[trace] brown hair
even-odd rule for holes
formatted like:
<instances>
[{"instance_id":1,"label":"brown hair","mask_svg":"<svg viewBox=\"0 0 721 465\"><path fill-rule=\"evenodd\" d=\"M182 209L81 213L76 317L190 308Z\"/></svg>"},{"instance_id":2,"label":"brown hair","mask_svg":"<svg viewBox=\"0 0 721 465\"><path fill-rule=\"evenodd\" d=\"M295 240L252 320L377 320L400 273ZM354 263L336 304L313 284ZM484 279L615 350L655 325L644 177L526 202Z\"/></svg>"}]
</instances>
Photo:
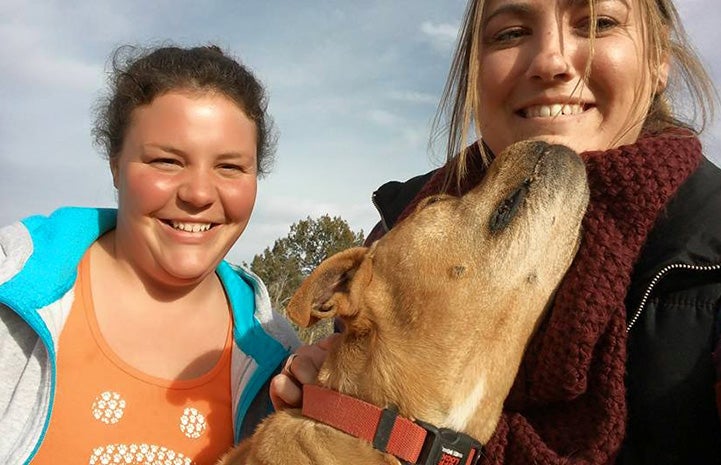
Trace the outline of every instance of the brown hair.
<instances>
[{"instance_id":1,"label":"brown hair","mask_svg":"<svg viewBox=\"0 0 721 465\"><path fill-rule=\"evenodd\" d=\"M636 0L642 19L644 39L646 44L646 60L649 70L657 70L665 58L671 58L671 72L669 85L655 93L647 104L648 111L643 120L638 122L646 132L658 132L669 127L684 127L700 133L713 115L718 96L710 78L688 39L677 11L672 0ZM473 125L482 110L479 100L477 85L480 64L478 59L482 33L480 27L486 0L469 0L462 22L448 77L433 124L434 141L445 136L445 152L448 163L452 161L456 164L456 178L459 182L465 175L468 138L473 131L477 137L481 137L479 129ZM675 112L674 98L682 99L689 96L692 112L691 118L686 119ZM588 0L591 17L590 45L591 51L584 81L589 77L595 34L595 17L594 0ZM484 160L488 162L484 148L480 147Z\"/></svg>"},{"instance_id":2,"label":"brown hair","mask_svg":"<svg viewBox=\"0 0 721 465\"><path fill-rule=\"evenodd\" d=\"M275 140L272 118L267 114L267 98L262 84L247 68L214 45L189 48L170 46L147 49L126 45L117 48L111 56L111 71L109 75L108 94L100 99L96 107L96 120L92 132L97 146L101 148L108 159L112 160L120 153L133 110L140 106L150 104L156 97L174 90L197 92L217 92L234 101L243 112L255 123L257 139L257 167L259 175L267 173L272 163Z\"/></svg>"}]
</instances>

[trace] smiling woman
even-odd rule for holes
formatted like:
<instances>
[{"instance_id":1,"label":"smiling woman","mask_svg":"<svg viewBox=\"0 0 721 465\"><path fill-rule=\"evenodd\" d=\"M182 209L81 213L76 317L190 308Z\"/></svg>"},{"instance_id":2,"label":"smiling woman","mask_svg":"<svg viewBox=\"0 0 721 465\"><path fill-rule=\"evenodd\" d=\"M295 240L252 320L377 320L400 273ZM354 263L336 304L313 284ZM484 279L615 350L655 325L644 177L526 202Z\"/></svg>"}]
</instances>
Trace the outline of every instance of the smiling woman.
<instances>
[{"instance_id":1,"label":"smiling woman","mask_svg":"<svg viewBox=\"0 0 721 465\"><path fill-rule=\"evenodd\" d=\"M721 222L715 220L721 210L721 171L705 159L697 136L718 99L714 87L685 37L678 14L671 0L470 0L439 114L449 119L447 166L425 177L425 185L414 182L382 186L374 196L395 201L377 202L383 220L369 236L369 241L383 234L394 211L402 220L420 199L446 188L462 194L485 177L485 163L510 144L529 138L563 144L582 154L591 186L591 200L584 224L584 236L575 261L558 290L547 319L531 343L495 436L486 446L486 462L499 464L556 463L684 464L717 463L721 453L721 423L713 389L721 390L715 374L713 353L721 354L718 322L721 318ZM687 89L700 121L685 122L676 114L670 89ZM479 138L476 144L462 146L471 133Z\"/></svg>"},{"instance_id":2,"label":"smiling woman","mask_svg":"<svg viewBox=\"0 0 721 465\"><path fill-rule=\"evenodd\" d=\"M478 113L478 127L491 151L495 153L515 141L536 137L567 145L579 152L606 149L636 141L653 94L667 84L668 60L659 63L652 69L646 62L643 46L640 9L621 1L601 1L595 5L594 43L588 40L592 30L585 2L568 2L565 7L552 9L540 2L509 3L489 2L482 19L483 35L478 45L478 103L484 110ZM587 74L589 79L579 80Z\"/></svg>"},{"instance_id":3,"label":"smiling woman","mask_svg":"<svg viewBox=\"0 0 721 465\"><path fill-rule=\"evenodd\" d=\"M248 270L231 266L222 259L247 226L255 202L258 175L267 170L273 138L262 86L246 68L213 46L184 49L169 47L146 51L124 48L116 52L109 96L98 106L97 142L105 148L118 198L118 210L63 208L48 217L31 217L0 230L0 337L5 342L0 349L0 370L3 379L0 391L0 462L5 463L69 463L162 464L173 457L174 463L210 465L236 441L248 434L270 409L266 383L298 341L291 327L271 310L264 284Z\"/></svg>"},{"instance_id":4,"label":"smiling woman","mask_svg":"<svg viewBox=\"0 0 721 465\"><path fill-rule=\"evenodd\" d=\"M217 93L192 94L172 91L155 98L150 104L135 110L120 153L111 159L111 168L118 193L119 214L115 230L102 238L100 243L115 251L115 259L145 274L159 283L176 281L180 285L195 285L204 280L239 237L249 220L256 196L257 168L255 125L233 101Z\"/></svg>"},{"instance_id":5,"label":"smiling woman","mask_svg":"<svg viewBox=\"0 0 721 465\"><path fill-rule=\"evenodd\" d=\"M707 160L698 137L718 100L714 87L686 39L672 0L469 0L436 123L447 132L447 163L441 168L403 183L391 182L380 187L372 196L382 218L367 238L368 244L403 222L418 205L439 194L462 195L487 179L487 164L512 143L532 138L565 145L580 153L586 167L591 193L578 254L550 303L548 315L531 340L502 417L479 462L486 464L668 464L719 463L721 452L721 404L721 339L721 171ZM302 395L295 382L313 379L313 369L323 358L322 347L302 348L291 367L274 378L272 397L278 406L298 404ZM699 121L683 121L672 104L678 89L688 91ZM498 225L521 199L507 198L499 204Z\"/></svg>"}]
</instances>

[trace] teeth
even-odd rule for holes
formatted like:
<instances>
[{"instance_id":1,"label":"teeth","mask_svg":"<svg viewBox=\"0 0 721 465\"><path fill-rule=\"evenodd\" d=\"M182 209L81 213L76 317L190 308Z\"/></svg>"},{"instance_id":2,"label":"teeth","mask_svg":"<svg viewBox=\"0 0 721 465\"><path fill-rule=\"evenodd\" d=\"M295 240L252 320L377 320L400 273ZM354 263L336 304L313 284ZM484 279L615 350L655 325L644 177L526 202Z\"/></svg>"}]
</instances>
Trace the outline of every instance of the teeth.
<instances>
[{"instance_id":1,"label":"teeth","mask_svg":"<svg viewBox=\"0 0 721 465\"><path fill-rule=\"evenodd\" d=\"M525 116L529 118L538 117L548 117L564 115L575 115L583 112L583 105L577 104L553 104L551 105L539 105L530 107L525 110Z\"/></svg>"},{"instance_id":2,"label":"teeth","mask_svg":"<svg viewBox=\"0 0 721 465\"><path fill-rule=\"evenodd\" d=\"M171 224L173 228L187 232L197 233L206 231L211 228L211 223L187 223L172 221Z\"/></svg>"}]
</instances>

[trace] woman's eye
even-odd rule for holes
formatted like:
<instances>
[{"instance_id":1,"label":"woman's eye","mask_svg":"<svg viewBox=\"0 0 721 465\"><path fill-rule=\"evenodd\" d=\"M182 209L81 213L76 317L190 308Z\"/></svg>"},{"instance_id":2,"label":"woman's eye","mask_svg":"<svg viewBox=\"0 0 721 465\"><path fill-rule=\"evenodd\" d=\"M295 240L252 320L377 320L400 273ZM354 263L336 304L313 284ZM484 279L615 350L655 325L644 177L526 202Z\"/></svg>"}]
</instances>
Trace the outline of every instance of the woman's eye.
<instances>
[{"instance_id":1,"label":"woman's eye","mask_svg":"<svg viewBox=\"0 0 721 465\"><path fill-rule=\"evenodd\" d=\"M518 27L514 27L505 29L493 35L491 39L491 43L501 44L510 43L519 39L528 34L525 29Z\"/></svg>"},{"instance_id":2,"label":"woman's eye","mask_svg":"<svg viewBox=\"0 0 721 465\"><path fill-rule=\"evenodd\" d=\"M157 166L161 168L170 168L178 166L182 166L180 161L172 158L155 158L150 161L150 164Z\"/></svg>"},{"instance_id":3,"label":"woman's eye","mask_svg":"<svg viewBox=\"0 0 721 465\"><path fill-rule=\"evenodd\" d=\"M243 173L247 171L245 167L240 165L234 164L223 164L218 167L220 171L226 174L231 175Z\"/></svg>"},{"instance_id":4,"label":"woman's eye","mask_svg":"<svg viewBox=\"0 0 721 465\"><path fill-rule=\"evenodd\" d=\"M612 18L603 16L598 16L595 21L595 35L602 35L608 32L617 26L618 26L618 22ZM589 36L591 31L591 18L589 17L580 22L577 28L580 31L586 36Z\"/></svg>"},{"instance_id":5,"label":"woman's eye","mask_svg":"<svg viewBox=\"0 0 721 465\"><path fill-rule=\"evenodd\" d=\"M597 19L596 24L597 31L606 31L612 29L618 25L617 21L616 21L611 18L606 17L602 17Z\"/></svg>"}]
</instances>

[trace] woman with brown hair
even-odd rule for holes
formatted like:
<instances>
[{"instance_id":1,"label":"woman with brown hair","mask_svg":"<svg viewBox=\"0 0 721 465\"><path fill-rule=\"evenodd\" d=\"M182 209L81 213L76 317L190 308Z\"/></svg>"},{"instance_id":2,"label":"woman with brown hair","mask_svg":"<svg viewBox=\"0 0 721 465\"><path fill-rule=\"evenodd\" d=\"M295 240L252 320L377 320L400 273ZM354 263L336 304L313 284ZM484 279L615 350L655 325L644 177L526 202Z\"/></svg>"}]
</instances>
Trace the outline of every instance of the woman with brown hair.
<instances>
[{"instance_id":1,"label":"woman with brown hair","mask_svg":"<svg viewBox=\"0 0 721 465\"><path fill-rule=\"evenodd\" d=\"M120 463L211 465L236 441L252 432L256 424L271 410L266 383L299 342L291 327L272 311L265 286L256 275L223 259L247 226L255 202L258 176L267 170L274 143L263 86L248 69L213 45L192 48L164 47L147 50L124 47L115 52L108 95L98 106L95 136L107 155L118 199L118 209L63 207L47 217L34 216L0 229L0 462L7 464Z\"/></svg>"}]
</instances>

